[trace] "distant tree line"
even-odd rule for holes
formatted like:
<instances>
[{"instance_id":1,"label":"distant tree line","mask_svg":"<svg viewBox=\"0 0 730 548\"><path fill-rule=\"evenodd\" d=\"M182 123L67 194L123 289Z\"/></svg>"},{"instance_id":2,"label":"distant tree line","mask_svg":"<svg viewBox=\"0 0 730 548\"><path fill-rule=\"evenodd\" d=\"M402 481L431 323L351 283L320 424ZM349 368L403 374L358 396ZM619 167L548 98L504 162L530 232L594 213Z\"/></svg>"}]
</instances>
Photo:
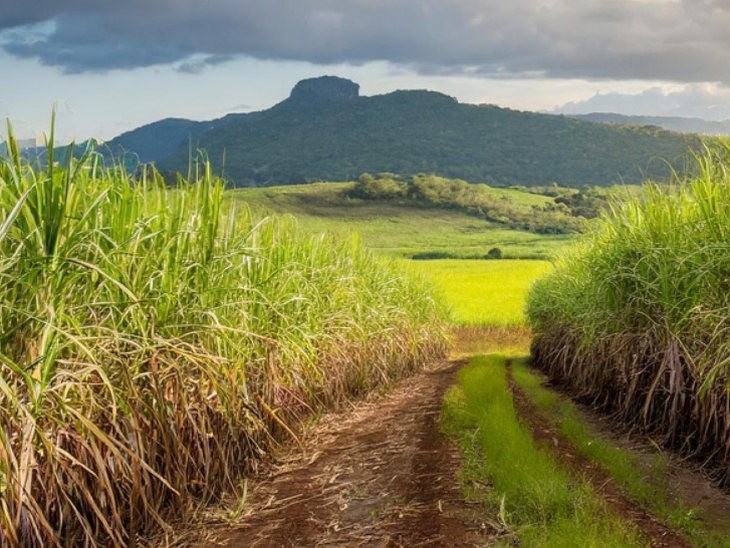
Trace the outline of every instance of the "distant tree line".
<instances>
[{"instance_id":1,"label":"distant tree line","mask_svg":"<svg viewBox=\"0 0 730 548\"><path fill-rule=\"evenodd\" d=\"M572 215L576 217L583 217L587 219L592 219L598 217L603 211L607 209L612 190L604 187L589 187L579 190L560 186L555 183L554 184L545 186L534 186L530 187L519 185L510 186L509 188L529 193L552 197L555 199L555 203L566 205L570 210Z\"/></svg>"},{"instance_id":2,"label":"distant tree line","mask_svg":"<svg viewBox=\"0 0 730 548\"><path fill-rule=\"evenodd\" d=\"M573 190L569 193L562 193L552 201L542 206L533 205L529 207L518 204L507 196L496 196L488 192L489 186L481 184L471 184L459 179L451 179L433 175L418 175L406 177L385 173L374 175L365 172L348 192L351 197L369 200L399 201L404 203L458 210L513 229L524 230L540 234L561 234L579 232L583 229L586 219L594 218L604 206L604 201L589 191L583 192Z\"/></svg>"}]
</instances>

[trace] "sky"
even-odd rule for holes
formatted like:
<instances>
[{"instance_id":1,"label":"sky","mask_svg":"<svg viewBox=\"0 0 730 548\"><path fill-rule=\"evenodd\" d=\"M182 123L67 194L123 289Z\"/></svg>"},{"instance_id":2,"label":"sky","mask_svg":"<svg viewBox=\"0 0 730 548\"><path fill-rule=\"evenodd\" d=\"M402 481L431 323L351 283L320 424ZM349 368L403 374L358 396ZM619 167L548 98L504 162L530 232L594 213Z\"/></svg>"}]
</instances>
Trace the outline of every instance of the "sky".
<instances>
[{"instance_id":1,"label":"sky","mask_svg":"<svg viewBox=\"0 0 730 548\"><path fill-rule=\"evenodd\" d=\"M11 118L19 137L39 136L48 127L53 104L57 106L60 139L109 138L149 122L172 116L209 120L229 113L264 109L285 98L299 79L327 74L349 78L359 83L363 94L372 95L399 89L430 89L451 95L463 102L496 104L516 109L568 113L607 111L628 114L693 116L715 120L730 118L730 0L206 0L0 0L0 118Z\"/></svg>"}]
</instances>

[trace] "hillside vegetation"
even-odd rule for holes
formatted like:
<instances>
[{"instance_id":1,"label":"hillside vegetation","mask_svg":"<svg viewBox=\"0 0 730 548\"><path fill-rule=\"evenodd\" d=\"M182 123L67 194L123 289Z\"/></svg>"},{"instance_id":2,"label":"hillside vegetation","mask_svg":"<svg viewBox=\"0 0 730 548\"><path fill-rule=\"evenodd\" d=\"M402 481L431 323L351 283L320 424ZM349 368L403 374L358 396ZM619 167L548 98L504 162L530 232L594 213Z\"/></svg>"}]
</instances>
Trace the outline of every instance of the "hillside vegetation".
<instances>
[{"instance_id":1,"label":"hillside vegetation","mask_svg":"<svg viewBox=\"0 0 730 548\"><path fill-rule=\"evenodd\" d=\"M0 160L0 445L0 544L35 546L134 545L136 534L186 513L232 489L243 474L252 472L274 442L293 436L303 417L327 406L334 406L418 367L444 353L440 313L425 282L390 262L376 259L353 242L301 235L291 220L253 219L245 209L224 206L224 184L204 164L194 171L194 179L167 189L158 173L146 169L136 181L121 170L105 171L94 154L60 166L49 148L47 168L35 168L22 159L10 139L10 160Z\"/></svg>"},{"instance_id":2,"label":"hillside vegetation","mask_svg":"<svg viewBox=\"0 0 730 548\"><path fill-rule=\"evenodd\" d=\"M688 147L698 147L698 138L652 128L633 128L591 123L567 117L516 111L489 105L461 104L446 95L428 91L400 91L372 97L359 96L357 84L330 76L299 82L289 98L267 110L248 114L236 114L201 124L168 119L137 129L109 142L109 148L116 152L121 148L138 154L141 159L155 161L162 170L187 172L191 143L206 151L217 170L222 170L234 186L278 185L323 180L352 180L366 172L388 172L409 175L425 173L502 185L543 185L555 182L568 187L640 182L644 177L663 178L670 174L665 159L682 172Z\"/></svg>"},{"instance_id":3,"label":"hillside vegetation","mask_svg":"<svg viewBox=\"0 0 730 548\"><path fill-rule=\"evenodd\" d=\"M454 209L512 229L544 234L564 234L582 231L586 225L585 221L596 217L607 205L608 195L594 190L581 191L560 189L564 191L553 200L548 200L540 204L533 204L528 208L524 207L525 199L513 200L509 193L496 193L489 186L481 184L471 184L459 179L449 179L432 175L418 175L406 178L392 174L381 174L377 176L363 174L350 191L350 196L370 200L393 201L406 205L410 204L445 209Z\"/></svg>"},{"instance_id":4,"label":"hillside vegetation","mask_svg":"<svg viewBox=\"0 0 730 548\"><path fill-rule=\"evenodd\" d=\"M495 258L488 254L496 247L503 258L551 258L571 243L576 235L559 233L541 234L512 228L466 212L459 208L436 206L411 200L388 199L366 199L353 197L354 183L314 183L307 185L299 185L231 190L225 194L231 204L246 204L256 215L289 214L295 217L301 230L310 234L328 233L338 238L345 238L356 234L364 246L384 255L408 258ZM493 188L480 185L482 193L522 214L529 213L535 206L541 208L554 202L554 198L512 189Z\"/></svg>"},{"instance_id":5,"label":"hillside vegetation","mask_svg":"<svg viewBox=\"0 0 730 548\"><path fill-rule=\"evenodd\" d=\"M653 434L661 442L714 465L720 480L730 483L730 417L729 364L730 336L730 148L727 144L711 151L698 162L701 175L693 180L678 182L669 189L649 184L644 193L617 208L585 246L535 286L529 301L529 316L536 334L533 346L535 362L554 377L568 384L625 420Z\"/></svg>"}]
</instances>

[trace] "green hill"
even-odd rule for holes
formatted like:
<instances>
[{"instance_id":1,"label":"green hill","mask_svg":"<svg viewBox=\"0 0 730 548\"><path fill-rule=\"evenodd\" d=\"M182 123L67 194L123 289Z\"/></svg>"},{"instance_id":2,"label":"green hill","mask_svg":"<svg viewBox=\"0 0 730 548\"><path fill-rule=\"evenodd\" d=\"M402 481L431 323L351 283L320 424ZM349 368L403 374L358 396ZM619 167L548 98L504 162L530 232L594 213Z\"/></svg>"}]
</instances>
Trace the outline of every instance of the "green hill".
<instances>
[{"instance_id":1,"label":"green hill","mask_svg":"<svg viewBox=\"0 0 730 548\"><path fill-rule=\"evenodd\" d=\"M122 134L106 143L106 148L111 151L117 156L128 153L137 155L139 161L143 163L154 162L169 156L181 146L195 140L204 130L212 126L212 122L199 122L176 118L169 118L152 123Z\"/></svg>"},{"instance_id":2,"label":"green hill","mask_svg":"<svg viewBox=\"0 0 730 548\"><path fill-rule=\"evenodd\" d=\"M391 200L374 200L353 198L351 194L354 183L314 183L309 185L293 185L276 187L235 189L226 193L229 204L252 209L257 216L271 213L293 215L304 232L310 234L329 233L341 239L356 233L365 246L380 254L396 257L409 258L449 257L454 258L483 258L489 256L489 251L497 247L504 258L551 258L558 255L575 241L575 234L540 234L524 230L518 230L468 214L461 210L428 206ZM508 201L514 208L528 211L533 207L541 207L554 202L553 198L510 189L484 189L496 198Z\"/></svg>"},{"instance_id":3,"label":"green hill","mask_svg":"<svg viewBox=\"0 0 730 548\"><path fill-rule=\"evenodd\" d=\"M120 136L116 141L167 171L185 171L189 158L189 138L193 138L236 187L354 179L364 172L428 173L500 185L543 185L556 182L564 186L607 185L619 182L640 182L647 175L656 179L667 175L666 158L681 170L688 147L698 146L698 138L653 128L634 128L593 123L566 117L515 111L494 106L463 104L448 96L430 91L400 91L372 97L360 97L358 84L334 77L323 77L299 82L288 99L265 111L244 115L235 115L205 123L160 122Z\"/></svg>"}]
</instances>

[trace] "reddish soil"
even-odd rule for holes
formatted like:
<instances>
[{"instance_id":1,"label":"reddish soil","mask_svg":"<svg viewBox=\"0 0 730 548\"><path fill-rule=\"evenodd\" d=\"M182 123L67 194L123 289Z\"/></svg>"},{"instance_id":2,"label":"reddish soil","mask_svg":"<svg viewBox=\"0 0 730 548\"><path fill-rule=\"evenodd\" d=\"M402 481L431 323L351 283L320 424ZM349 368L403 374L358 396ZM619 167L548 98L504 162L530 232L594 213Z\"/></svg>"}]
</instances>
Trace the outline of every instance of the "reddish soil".
<instances>
[{"instance_id":1,"label":"reddish soil","mask_svg":"<svg viewBox=\"0 0 730 548\"><path fill-rule=\"evenodd\" d=\"M622 517L635 523L640 532L647 538L653 547L670 548L691 548L690 544L675 531L664 524L651 514L626 497L608 474L597 464L580 454L570 442L563 438L553 423L546 418L531 402L521 389L510 379L510 387L513 393L516 408L521 418L530 430L538 444L551 451L559 462L568 467L575 476L584 478L607 503L612 510Z\"/></svg>"},{"instance_id":2,"label":"reddish soil","mask_svg":"<svg viewBox=\"0 0 730 548\"><path fill-rule=\"evenodd\" d=\"M461 364L451 362L420 374L406 381L388 396L359 408L347 416L339 416L326 425L313 446L318 450L307 455L293 466L284 467L257 485L250 498L248 515L234 525L207 535L208 546L251 547L356 546L482 546L493 544L497 537L496 529L485 518L485 508L465 501L457 477L460 463L459 450L441 436L439 420L444 393L455 381L455 373Z\"/></svg>"},{"instance_id":3,"label":"reddish soil","mask_svg":"<svg viewBox=\"0 0 730 548\"><path fill-rule=\"evenodd\" d=\"M689 508L697 509L700 513L697 517L704 528L723 534L730 538L730 494L715 485L704 470L670 452L663 452L667 465L666 480L670 494ZM610 443L632 453L635 458L644 463L645 469L650 469L656 455L657 446L650 437L628 428L612 419L609 415L603 414L573 399L573 402L581 420ZM544 380L544 385L570 399L574 394Z\"/></svg>"}]
</instances>

